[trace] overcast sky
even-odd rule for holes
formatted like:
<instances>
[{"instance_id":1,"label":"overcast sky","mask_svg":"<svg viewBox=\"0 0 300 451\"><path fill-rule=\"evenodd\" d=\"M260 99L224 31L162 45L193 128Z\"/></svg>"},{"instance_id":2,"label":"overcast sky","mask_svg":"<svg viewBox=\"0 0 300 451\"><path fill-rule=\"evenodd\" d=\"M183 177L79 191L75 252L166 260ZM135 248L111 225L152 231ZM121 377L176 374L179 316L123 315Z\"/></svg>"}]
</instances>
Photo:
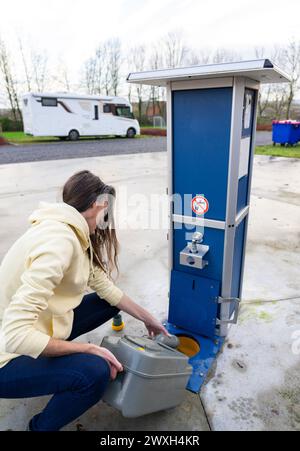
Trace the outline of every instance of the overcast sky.
<instances>
[{"instance_id":1,"label":"overcast sky","mask_svg":"<svg viewBox=\"0 0 300 451\"><path fill-rule=\"evenodd\" d=\"M203 48L217 49L221 47L238 52L245 58L249 57L251 49L255 46L271 47L276 44L285 44L292 38L300 40L300 0L211 0L63 0L2 0L0 9L1 13L0 33L12 51L17 51L16 36L20 36L39 50L46 49L52 60L62 58L70 68L73 78L77 77L82 64L93 52L98 43L111 37L119 37L124 48L142 43L151 44L169 31L179 29L183 30L189 46L196 49Z\"/></svg>"}]
</instances>

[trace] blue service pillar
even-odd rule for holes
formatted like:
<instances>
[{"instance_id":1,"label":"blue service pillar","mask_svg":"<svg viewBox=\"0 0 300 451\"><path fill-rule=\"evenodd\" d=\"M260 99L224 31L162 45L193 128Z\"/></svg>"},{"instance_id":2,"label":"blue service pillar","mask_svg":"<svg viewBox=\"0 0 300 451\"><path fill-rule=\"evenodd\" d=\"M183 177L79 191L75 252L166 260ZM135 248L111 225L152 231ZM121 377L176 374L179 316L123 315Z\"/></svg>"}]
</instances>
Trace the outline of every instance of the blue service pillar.
<instances>
[{"instance_id":1,"label":"blue service pillar","mask_svg":"<svg viewBox=\"0 0 300 451\"><path fill-rule=\"evenodd\" d=\"M267 60L260 60L251 62L233 63L156 71L129 75L128 82L166 86L168 109L168 142L170 213L169 253L170 273L169 311L167 327L171 333L195 340L201 348L190 360L194 370L187 389L198 393L214 359L222 346L230 325L236 323L242 294L245 256L249 215L252 173L255 148L256 116L260 83L288 81L288 77Z\"/></svg>"}]
</instances>

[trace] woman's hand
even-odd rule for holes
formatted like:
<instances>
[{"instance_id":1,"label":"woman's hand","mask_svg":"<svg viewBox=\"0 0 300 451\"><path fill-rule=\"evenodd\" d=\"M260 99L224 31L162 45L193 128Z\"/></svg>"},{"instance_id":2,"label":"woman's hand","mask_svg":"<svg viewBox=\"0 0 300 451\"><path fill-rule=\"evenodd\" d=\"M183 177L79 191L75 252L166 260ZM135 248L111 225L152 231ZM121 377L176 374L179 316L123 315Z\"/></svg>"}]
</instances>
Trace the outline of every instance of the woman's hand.
<instances>
[{"instance_id":1,"label":"woman's hand","mask_svg":"<svg viewBox=\"0 0 300 451\"><path fill-rule=\"evenodd\" d=\"M151 319L151 317L144 321L144 323L148 331L150 337L153 338L153 337L162 333L167 336L171 336L164 326L157 320L156 319L152 317Z\"/></svg>"},{"instance_id":2,"label":"woman's hand","mask_svg":"<svg viewBox=\"0 0 300 451\"><path fill-rule=\"evenodd\" d=\"M124 295L118 305L117 304L118 309L127 313L139 320L143 321L151 337L158 335L162 333L167 336L171 336L161 323L152 316L153 315L141 306L137 304L125 294Z\"/></svg>"},{"instance_id":3,"label":"woman's hand","mask_svg":"<svg viewBox=\"0 0 300 451\"><path fill-rule=\"evenodd\" d=\"M108 363L110 367L111 373L111 379L114 380L116 379L118 372L122 372L123 370L123 366L109 350L103 347L98 346L93 344L89 344L87 350L88 353L96 355L104 358Z\"/></svg>"}]
</instances>

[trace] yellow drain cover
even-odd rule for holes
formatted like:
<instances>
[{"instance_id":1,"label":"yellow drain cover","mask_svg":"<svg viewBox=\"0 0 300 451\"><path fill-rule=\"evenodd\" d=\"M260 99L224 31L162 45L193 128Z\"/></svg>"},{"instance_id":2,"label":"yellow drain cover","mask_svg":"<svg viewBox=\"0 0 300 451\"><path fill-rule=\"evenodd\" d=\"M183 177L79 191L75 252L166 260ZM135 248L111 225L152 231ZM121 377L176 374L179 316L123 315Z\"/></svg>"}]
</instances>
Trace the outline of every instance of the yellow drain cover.
<instances>
[{"instance_id":1,"label":"yellow drain cover","mask_svg":"<svg viewBox=\"0 0 300 451\"><path fill-rule=\"evenodd\" d=\"M195 340L189 337L183 336L178 336L180 343L179 347L176 349L189 357L193 357L199 353L200 351L200 347L199 343Z\"/></svg>"}]
</instances>

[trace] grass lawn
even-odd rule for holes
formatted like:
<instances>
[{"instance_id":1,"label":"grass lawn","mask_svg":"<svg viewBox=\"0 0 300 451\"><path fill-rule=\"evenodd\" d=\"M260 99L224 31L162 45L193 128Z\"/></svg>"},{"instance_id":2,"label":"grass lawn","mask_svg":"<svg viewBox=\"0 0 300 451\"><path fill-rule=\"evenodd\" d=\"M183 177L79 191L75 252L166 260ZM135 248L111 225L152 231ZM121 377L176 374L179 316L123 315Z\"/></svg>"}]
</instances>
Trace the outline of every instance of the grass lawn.
<instances>
[{"instance_id":1,"label":"grass lawn","mask_svg":"<svg viewBox=\"0 0 300 451\"><path fill-rule=\"evenodd\" d=\"M28 136L26 135L22 132L4 132L2 135L5 139L12 143L17 144L29 144L33 143L50 142L55 142L60 141L59 138L53 137L38 137ZM83 140L94 140L98 138L92 137L84 137L80 139ZM145 138L150 136L142 135L137 137L136 138L136 139ZM110 136L106 136L101 138L102 139L112 138Z\"/></svg>"},{"instance_id":2,"label":"grass lawn","mask_svg":"<svg viewBox=\"0 0 300 451\"><path fill-rule=\"evenodd\" d=\"M59 141L59 139L54 137L34 137L25 135L23 132L5 132L1 135L7 140L10 142L15 143L29 143L38 142L36 143L42 142L46 142Z\"/></svg>"},{"instance_id":3,"label":"grass lawn","mask_svg":"<svg viewBox=\"0 0 300 451\"><path fill-rule=\"evenodd\" d=\"M279 157L298 158L300 158L300 145L298 144L297 146L289 147L282 147L279 145L275 146L271 145L263 146L258 146L257 145L255 154L258 155L263 155Z\"/></svg>"}]
</instances>

